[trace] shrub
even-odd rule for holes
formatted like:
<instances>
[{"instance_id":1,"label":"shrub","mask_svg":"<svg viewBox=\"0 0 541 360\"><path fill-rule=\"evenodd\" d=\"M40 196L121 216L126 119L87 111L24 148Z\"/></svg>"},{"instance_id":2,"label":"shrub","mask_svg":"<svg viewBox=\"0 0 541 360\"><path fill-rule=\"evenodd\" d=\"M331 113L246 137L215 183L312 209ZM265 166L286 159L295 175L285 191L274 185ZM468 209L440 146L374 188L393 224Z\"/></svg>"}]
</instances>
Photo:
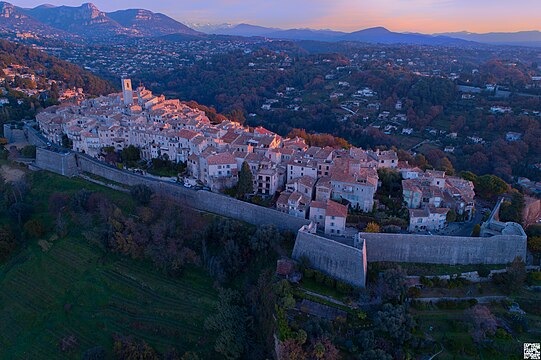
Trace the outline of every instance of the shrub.
<instances>
[{"instance_id":1,"label":"shrub","mask_svg":"<svg viewBox=\"0 0 541 360\"><path fill-rule=\"evenodd\" d=\"M419 288L415 287L410 287L408 290L408 297L413 298L419 297L421 294L421 290Z\"/></svg>"},{"instance_id":2,"label":"shrub","mask_svg":"<svg viewBox=\"0 0 541 360\"><path fill-rule=\"evenodd\" d=\"M42 236L45 232L43 224L39 220L35 219L31 219L24 224L24 229L29 236L33 238L37 238Z\"/></svg>"},{"instance_id":3,"label":"shrub","mask_svg":"<svg viewBox=\"0 0 541 360\"><path fill-rule=\"evenodd\" d=\"M419 310L427 310L432 308L433 304L432 302L427 302L415 300L411 300L411 305L414 309Z\"/></svg>"},{"instance_id":4,"label":"shrub","mask_svg":"<svg viewBox=\"0 0 541 360\"><path fill-rule=\"evenodd\" d=\"M341 281L336 281L336 290L344 294L351 294L353 291L353 287L350 285Z\"/></svg>"},{"instance_id":5,"label":"shrub","mask_svg":"<svg viewBox=\"0 0 541 360\"><path fill-rule=\"evenodd\" d=\"M510 334L508 332L501 328L500 328L496 331L495 336L496 338L503 339L510 339L512 338Z\"/></svg>"},{"instance_id":6,"label":"shrub","mask_svg":"<svg viewBox=\"0 0 541 360\"><path fill-rule=\"evenodd\" d=\"M541 302L539 301L533 300L519 299L517 302L522 309L528 313L540 316L541 314Z\"/></svg>"},{"instance_id":7,"label":"shrub","mask_svg":"<svg viewBox=\"0 0 541 360\"><path fill-rule=\"evenodd\" d=\"M368 233L377 233L381 232L380 226L376 223L375 222L371 222L369 223L368 223L364 231Z\"/></svg>"},{"instance_id":8,"label":"shrub","mask_svg":"<svg viewBox=\"0 0 541 360\"><path fill-rule=\"evenodd\" d=\"M21 155L27 158L35 158L36 156L36 146L32 145L26 145L21 151Z\"/></svg>"},{"instance_id":9,"label":"shrub","mask_svg":"<svg viewBox=\"0 0 541 360\"><path fill-rule=\"evenodd\" d=\"M531 278L532 280L541 281L541 272L534 272L530 273Z\"/></svg>"},{"instance_id":10,"label":"shrub","mask_svg":"<svg viewBox=\"0 0 541 360\"><path fill-rule=\"evenodd\" d=\"M330 288L334 288L335 286L335 282L334 278L330 277L331 276L326 276L324 281L325 285L329 287Z\"/></svg>"},{"instance_id":11,"label":"shrub","mask_svg":"<svg viewBox=\"0 0 541 360\"><path fill-rule=\"evenodd\" d=\"M360 310L356 310L356 314L358 319L361 320L365 320L367 318L367 314L364 311Z\"/></svg>"},{"instance_id":12,"label":"shrub","mask_svg":"<svg viewBox=\"0 0 541 360\"><path fill-rule=\"evenodd\" d=\"M151 189L147 186L143 184L138 184L140 185L135 185L130 191L130 193L133 199L137 202L142 205L148 205L152 196L153 193Z\"/></svg>"},{"instance_id":13,"label":"shrub","mask_svg":"<svg viewBox=\"0 0 541 360\"><path fill-rule=\"evenodd\" d=\"M490 270L486 268L482 267L484 268L479 268L477 271L478 275L481 277L488 277L490 274Z\"/></svg>"},{"instance_id":14,"label":"shrub","mask_svg":"<svg viewBox=\"0 0 541 360\"><path fill-rule=\"evenodd\" d=\"M528 247L531 251L537 253L541 253L541 236L529 236L527 241Z\"/></svg>"},{"instance_id":15,"label":"shrub","mask_svg":"<svg viewBox=\"0 0 541 360\"><path fill-rule=\"evenodd\" d=\"M469 300L442 300L437 302L436 305L439 309L453 309L460 310L467 309L477 304L477 300L475 299L471 299Z\"/></svg>"},{"instance_id":16,"label":"shrub","mask_svg":"<svg viewBox=\"0 0 541 360\"><path fill-rule=\"evenodd\" d=\"M315 271L311 269L306 268L305 270L304 268L304 276L309 279L314 277L315 273Z\"/></svg>"},{"instance_id":17,"label":"shrub","mask_svg":"<svg viewBox=\"0 0 541 360\"><path fill-rule=\"evenodd\" d=\"M322 273L318 271L315 271L315 278L316 282L321 284L324 283L326 276Z\"/></svg>"},{"instance_id":18,"label":"shrub","mask_svg":"<svg viewBox=\"0 0 541 360\"><path fill-rule=\"evenodd\" d=\"M434 285L433 281L431 279L424 277L426 276L421 276L420 278L420 282L423 286L428 287L433 287Z\"/></svg>"}]
</instances>

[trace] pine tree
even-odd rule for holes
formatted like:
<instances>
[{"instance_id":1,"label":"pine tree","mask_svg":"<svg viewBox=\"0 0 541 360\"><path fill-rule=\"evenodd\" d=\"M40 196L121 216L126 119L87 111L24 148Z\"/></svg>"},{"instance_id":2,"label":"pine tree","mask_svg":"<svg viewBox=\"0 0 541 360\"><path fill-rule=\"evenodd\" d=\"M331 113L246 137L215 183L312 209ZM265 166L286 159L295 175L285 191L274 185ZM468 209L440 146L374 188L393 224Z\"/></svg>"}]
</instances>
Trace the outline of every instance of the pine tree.
<instances>
[{"instance_id":1,"label":"pine tree","mask_svg":"<svg viewBox=\"0 0 541 360\"><path fill-rule=\"evenodd\" d=\"M248 194L253 193L253 176L250 170L249 166L245 160L242 165L241 171L239 173L239 178L237 188L237 198L244 198Z\"/></svg>"}]
</instances>

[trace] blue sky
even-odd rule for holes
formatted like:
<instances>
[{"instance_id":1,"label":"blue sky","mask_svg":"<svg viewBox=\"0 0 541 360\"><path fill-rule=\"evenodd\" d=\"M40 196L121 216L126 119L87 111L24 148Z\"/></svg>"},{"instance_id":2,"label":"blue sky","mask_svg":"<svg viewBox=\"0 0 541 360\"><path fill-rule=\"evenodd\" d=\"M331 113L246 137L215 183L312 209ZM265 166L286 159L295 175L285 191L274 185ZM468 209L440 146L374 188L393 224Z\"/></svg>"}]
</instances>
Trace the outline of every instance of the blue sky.
<instances>
[{"instance_id":1,"label":"blue sky","mask_svg":"<svg viewBox=\"0 0 541 360\"><path fill-rule=\"evenodd\" d=\"M464 30L479 32L502 31L541 30L541 23L539 15L541 11L541 0L358 0L177 0L157 0L152 2L140 0L96 0L92 2L101 10L108 11L127 8L144 8L158 12L162 12L180 21L187 23L238 23L243 22L261 25L288 28L312 27L351 31L374 26L383 26L396 31L415 31L427 33ZM23 7L32 7L47 2L56 5L79 6L83 1L63 0L47 0L43 1L29 0L14 0L12 4Z\"/></svg>"}]
</instances>

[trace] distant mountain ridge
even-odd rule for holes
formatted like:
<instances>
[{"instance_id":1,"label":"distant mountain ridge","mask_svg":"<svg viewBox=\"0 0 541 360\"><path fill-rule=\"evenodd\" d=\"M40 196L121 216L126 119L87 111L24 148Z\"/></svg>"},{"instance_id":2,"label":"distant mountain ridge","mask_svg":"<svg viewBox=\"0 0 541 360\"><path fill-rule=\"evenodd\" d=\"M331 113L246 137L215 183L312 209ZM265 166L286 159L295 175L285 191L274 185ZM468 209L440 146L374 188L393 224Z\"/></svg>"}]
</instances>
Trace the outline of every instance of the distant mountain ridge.
<instances>
[{"instance_id":1,"label":"distant mountain ridge","mask_svg":"<svg viewBox=\"0 0 541 360\"><path fill-rule=\"evenodd\" d=\"M472 41L491 44L504 45L541 46L541 31L534 30L532 31L506 32L474 33L468 32L465 31L461 32L442 33L440 35Z\"/></svg>"},{"instance_id":2,"label":"distant mountain ridge","mask_svg":"<svg viewBox=\"0 0 541 360\"><path fill-rule=\"evenodd\" d=\"M25 10L6 2L0 1L0 32L9 33L22 33L30 31L42 36L47 35L56 35L59 37L69 37L70 35L59 29L55 29L35 19L27 14Z\"/></svg>"},{"instance_id":3,"label":"distant mountain ridge","mask_svg":"<svg viewBox=\"0 0 541 360\"><path fill-rule=\"evenodd\" d=\"M55 6L46 4L30 9L24 9L5 2L0 2L0 30L16 32L29 32L41 35L55 35L60 36L69 34L84 38L103 38L118 35L138 37L161 36L175 33L197 36L202 34L171 18L161 13L156 13L143 9L135 9L121 10L109 13L101 11L93 3L85 3L78 7L68 6Z\"/></svg>"},{"instance_id":4,"label":"distant mountain ridge","mask_svg":"<svg viewBox=\"0 0 541 360\"><path fill-rule=\"evenodd\" d=\"M215 25L210 24L194 25L200 32L164 14L154 12L144 9L132 9L120 10L108 13L100 10L92 3L85 3L79 6L56 6L45 4L29 9L21 8L0 0L0 33L16 34L25 33L33 35L52 37L65 40L78 38L83 39L111 41L119 37L162 37L174 39L205 37L209 34L225 36L262 37L273 39L318 41L323 42L340 42L349 41L386 44L403 44L457 46L477 45L482 44L536 46L541 46L541 31L528 31L513 33L495 33L479 34L464 32L433 34L407 33L394 32L382 27L369 28L349 33L331 30L299 29L283 29L253 25L244 23L236 25L229 24Z\"/></svg>"},{"instance_id":5,"label":"distant mountain ridge","mask_svg":"<svg viewBox=\"0 0 541 360\"><path fill-rule=\"evenodd\" d=\"M234 27L229 26L225 28L217 28L211 33L223 35L250 36L260 36L277 39L304 40L322 41L329 42L354 41L371 43L394 44L412 44L435 45L462 45L470 43L470 41L441 35L414 34L393 32L383 27L378 27L370 28L349 33L339 31L329 30L299 29L290 29L286 30L273 28L269 28L247 24L240 24Z\"/></svg>"}]
</instances>

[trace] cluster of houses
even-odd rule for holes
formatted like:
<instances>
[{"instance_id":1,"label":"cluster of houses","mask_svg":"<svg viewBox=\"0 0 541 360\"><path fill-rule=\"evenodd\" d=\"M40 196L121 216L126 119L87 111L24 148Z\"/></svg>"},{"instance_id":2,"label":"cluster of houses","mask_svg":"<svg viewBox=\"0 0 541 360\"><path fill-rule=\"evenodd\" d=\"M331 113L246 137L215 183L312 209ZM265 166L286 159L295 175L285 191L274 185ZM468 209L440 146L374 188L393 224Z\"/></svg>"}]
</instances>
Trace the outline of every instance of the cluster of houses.
<instances>
[{"instance_id":1,"label":"cluster of houses","mask_svg":"<svg viewBox=\"0 0 541 360\"><path fill-rule=\"evenodd\" d=\"M74 150L98 157L106 146L119 151L130 145L140 148L142 159L160 158L187 165L188 181L205 185L213 191L219 191L235 186L244 163L249 167L253 181L253 193L263 197L277 197L276 210L295 216L313 220L321 230L330 235L344 235L348 208L368 212L374 209L374 198L379 182L377 168L389 168L399 170L403 175L404 198L413 220L409 230L427 230L443 227L449 208L469 218L473 209L473 185L465 180L445 176L444 172L432 171L423 172L404 164L400 165L395 151L364 150L359 148L341 149L326 147L308 146L302 138L284 138L262 127L249 128L228 120L215 124L211 123L203 111L191 107L177 100L166 100L164 96L158 96L141 86L133 90L129 79L122 79L123 92L85 100L78 105L50 107L36 116L40 131L53 143L62 143L66 136L71 142Z\"/></svg>"},{"instance_id":2,"label":"cluster of houses","mask_svg":"<svg viewBox=\"0 0 541 360\"><path fill-rule=\"evenodd\" d=\"M460 178L446 175L444 171L425 171L405 165L398 168L402 175L403 200L409 211L409 231L413 232L441 230L446 226L448 213L452 211L457 215L466 220L471 220L473 213L475 204L474 199L475 194L473 182Z\"/></svg>"},{"instance_id":3,"label":"cluster of houses","mask_svg":"<svg viewBox=\"0 0 541 360\"><path fill-rule=\"evenodd\" d=\"M59 87L59 101L74 101L84 99L85 95L82 88L66 88L62 82L46 78L42 73L38 74L28 67L16 64L12 64L0 70L0 107L4 105L8 105L9 101L7 97L2 97L7 93L6 86L18 92L24 93L27 96L38 96L45 99L50 95L48 90L55 82ZM27 83L31 82L31 86L21 86L17 80L18 78ZM17 99L18 105L23 103L23 99Z\"/></svg>"}]
</instances>

